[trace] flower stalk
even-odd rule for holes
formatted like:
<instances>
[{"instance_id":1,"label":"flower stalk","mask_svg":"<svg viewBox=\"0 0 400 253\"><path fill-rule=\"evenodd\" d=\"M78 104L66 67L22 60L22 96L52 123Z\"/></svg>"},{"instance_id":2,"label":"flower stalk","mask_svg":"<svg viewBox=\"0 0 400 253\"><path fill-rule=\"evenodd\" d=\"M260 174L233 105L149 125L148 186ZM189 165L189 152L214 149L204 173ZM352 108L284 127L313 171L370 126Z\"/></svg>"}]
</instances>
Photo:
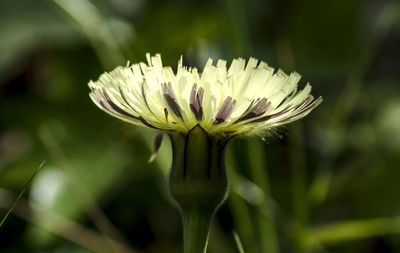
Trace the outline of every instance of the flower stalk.
<instances>
[{"instance_id":1,"label":"flower stalk","mask_svg":"<svg viewBox=\"0 0 400 253\"><path fill-rule=\"evenodd\" d=\"M170 135L173 148L173 163L169 182L170 192L178 207L183 221L184 241L184 253L204 253L207 247L208 237L213 218L218 207L225 201L228 191L228 181L225 163L225 146L229 140L225 139L217 139L212 137L201 127L198 125L186 134L183 133Z\"/></svg>"},{"instance_id":2,"label":"flower stalk","mask_svg":"<svg viewBox=\"0 0 400 253\"><path fill-rule=\"evenodd\" d=\"M213 210L201 210L195 208L182 211L183 227L184 249L184 253L202 253L206 252L208 242L208 238L214 214Z\"/></svg>"}]
</instances>

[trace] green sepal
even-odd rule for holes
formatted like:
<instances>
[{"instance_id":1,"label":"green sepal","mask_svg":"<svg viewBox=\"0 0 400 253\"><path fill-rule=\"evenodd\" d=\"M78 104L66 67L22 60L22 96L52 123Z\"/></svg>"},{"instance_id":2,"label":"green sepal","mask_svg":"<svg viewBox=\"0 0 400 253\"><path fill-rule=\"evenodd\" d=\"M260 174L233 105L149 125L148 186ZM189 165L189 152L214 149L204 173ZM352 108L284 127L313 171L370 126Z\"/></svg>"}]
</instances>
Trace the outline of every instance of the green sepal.
<instances>
[{"instance_id":1,"label":"green sepal","mask_svg":"<svg viewBox=\"0 0 400 253\"><path fill-rule=\"evenodd\" d=\"M171 194L177 205L182 215L184 227L184 253L201 253L205 252L209 232L213 217L219 206L225 201L228 191L228 180L225 162L225 149L228 139L218 139L208 135L208 133L198 125L186 134L179 133L179 134L170 135L173 152L173 162L169 180L169 185Z\"/></svg>"}]
</instances>

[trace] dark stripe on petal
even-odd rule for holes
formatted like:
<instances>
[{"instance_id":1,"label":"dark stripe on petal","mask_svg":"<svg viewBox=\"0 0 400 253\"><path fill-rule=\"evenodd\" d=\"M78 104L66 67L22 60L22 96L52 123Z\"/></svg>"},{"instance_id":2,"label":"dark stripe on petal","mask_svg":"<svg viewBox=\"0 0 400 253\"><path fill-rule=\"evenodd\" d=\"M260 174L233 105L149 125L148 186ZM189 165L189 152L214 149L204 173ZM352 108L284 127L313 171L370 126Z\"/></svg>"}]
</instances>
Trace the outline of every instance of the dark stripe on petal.
<instances>
[{"instance_id":1,"label":"dark stripe on petal","mask_svg":"<svg viewBox=\"0 0 400 253\"><path fill-rule=\"evenodd\" d=\"M110 112L114 113L115 114L120 115L119 113L112 109L112 107L107 103L102 102L104 101L99 101L99 103L102 107Z\"/></svg>"},{"instance_id":2,"label":"dark stripe on petal","mask_svg":"<svg viewBox=\"0 0 400 253\"><path fill-rule=\"evenodd\" d=\"M195 82L192 87L191 93L190 96L190 104L194 106L195 106L196 99L197 85Z\"/></svg>"},{"instance_id":3,"label":"dark stripe on petal","mask_svg":"<svg viewBox=\"0 0 400 253\"><path fill-rule=\"evenodd\" d=\"M289 107L292 105L287 106L284 110L283 110L277 113L276 113L259 118L249 122L250 123L256 123L265 121L275 118L284 114L285 113L286 113L292 109L292 108Z\"/></svg>"},{"instance_id":4,"label":"dark stripe on petal","mask_svg":"<svg viewBox=\"0 0 400 253\"><path fill-rule=\"evenodd\" d=\"M182 114L182 110L179 105L178 103L172 87L171 83L165 83L161 86L163 87L164 96L169 107L176 116L183 120Z\"/></svg>"},{"instance_id":5,"label":"dark stripe on petal","mask_svg":"<svg viewBox=\"0 0 400 253\"><path fill-rule=\"evenodd\" d=\"M204 94L204 89L201 87L200 87L197 93L196 98L198 106L198 113L199 117L196 119L199 121L201 121L203 117L203 109L202 105Z\"/></svg>"},{"instance_id":6,"label":"dark stripe on petal","mask_svg":"<svg viewBox=\"0 0 400 253\"><path fill-rule=\"evenodd\" d=\"M92 90L90 93L92 97L96 102L100 103L102 101L101 96L99 96L98 90Z\"/></svg>"},{"instance_id":7,"label":"dark stripe on petal","mask_svg":"<svg viewBox=\"0 0 400 253\"><path fill-rule=\"evenodd\" d=\"M266 98L262 98L261 100L256 103L256 105L249 110L249 108L246 110L242 117L238 119L235 123L260 116L266 112L270 106L271 104L269 101L268 103ZM253 104L254 100L253 100L251 105Z\"/></svg>"},{"instance_id":8,"label":"dark stripe on petal","mask_svg":"<svg viewBox=\"0 0 400 253\"><path fill-rule=\"evenodd\" d=\"M259 100L259 98L255 99L253 99L248 107L243 114L244 115L245 115L251 111L254 104L258 102Z\"/></svg>"},{"instance_id":9,"label":"dark stripe on petal","mask_svg":"<svg viewBox=\"0 0 400 253\"><path fill-rule=\"evenodd\" d=\"M139 114L128 101L125 94L122 89L120 85L119 88L119 92L121 96L121 97L130 108L134 111Z\"/></svg>"},{"instance_id":10,"label":"dark stripe on petal","mask_svg":"<svg viewBox=\"0 0 400 253\"><path fill-rule=\"evenodd\" d=\"M294 110L297 111L301 111L303 109L313 101L314 97L311 95L307 96L298 106L296 106Z\"/></svg>"},{"instance_id":11,"label":"dark stripe on petal","mask_svg":"<svg viewBox=\"0 0 400 253\"><path fill-rule=\"evenodd\" d=\"M200 87L197 93L197 100L200 107L201 109L203 100L204 94L204 89L201 87Z\"/></svg>"},{"instance_id":12,"label":"dark stripe on petal","mask_svg":"<svg viewBox=\"0 0 400 253\"><path fill-rule=\"evenodd\" d=\"M116 112L125 116L131 117L135 117L133 115L125 111L113 102L109 96L104 88L102 89L101 90L103 95L105 99L105 100L112 109Z\"/></svg>"},{"instance_id":13,"label":"dark stripe on petal","mask_svg":"<svg viewBox=\"0 0 400 253\"><path fill-rule=\"evenodd\" d=\"M141 116L138 117L131 114L127 112L122 109L111 100L111 99L104 88L103 88L99 90L98 91L97 89L98 93L95 93L95 91L92 91L92 96L102 107L110 112L115 114L119 116L124 116L138 120L140 120L144 125L154 129L161 130L163 129L161 129L152 125L148 122Z\"/></svg>"},{"instance_id":14,"label":"dark stripe on petal","mask_svg":"<svg viewBox=\"0 0 400 253\"><path fill-rule=\"evenodd\" d=\"M153 116L157 118L152 111L149 106L146 95L144 87L145 83L146 82L142 82L142 88L141 86L142 90L142 96L144 100L145 104L149 111Z\"/></svg>"},{"instance_id":15,"label":"dark stripe on petal","mask_svg":"<svg viewBox=\"0 0 400 253\"><path fill-rule=\"evenodd\" d=\"M154 126L149 123L141 116L139 116L138 119L145 125L151 128L157 129L161 130L161 129Z\"/></svg>"},{"instance_id":16,"label":"dark stripe on petal","mask_svg":"<svg viewBox=\"0 0 400 253\"><path fill-rule=\"evenodd\" d=\"M224 101L221 106L215 117L213 124L216 125L220 124L226 121L231 115L236 104L236 100L233 100L229 95Z\"/></svg>"},{"instance_id":17,"label":"dark stripe on petal","mask_svg":"<svg viewBox=\"0 0 400 253\"><path fill-rule=\"evenodd\" d=\"M168 118L168 112L167 108L164 108L164 110L165 120L167 124L169 123Z\"/></svg>"},{"instance_id":18,"label":"dark stripe on petal","mask_svg":"<svg viewBox=\"0 0 400 253\"><path fill-rule=\"evenodd\" d=\"M251 114L255 114L255 116L259 116L266 112L266 110L270 107L271 103L266 100L268 99L264 98L258 102L252 111Z\"/></svg>"},{"instance_id":19,"label":"dark stripe on petal","mask_svg":"<svg viewBox=\"0 0 400 253\"><path fill-rule=\"evenodd\" d=\"M193 113L198 121L201 121L202 119L203 113L202 104L204 92L204 90L203 88L199 88L198 92L197 89L197 84L195 83L192 88L192 90L190 96L190 108ZM197 90L197 94L196 92Z\"/></svg>"},{"instance_id":20,"label":"dark stripe on petal","mask_svg":"<svg viewBox=\"0 0 400 253\"><path fill-rule=\"evenodd\" d=\"M318 106L322 101L322 97L317 98L319 99L314 100L311 104L306 107L303 106L303 107L301 111L290 117L292 118L296 117L302 114L306 114L308 113ZM308 103L309 105L309 102Z\"/></svg>"}]
</instances>

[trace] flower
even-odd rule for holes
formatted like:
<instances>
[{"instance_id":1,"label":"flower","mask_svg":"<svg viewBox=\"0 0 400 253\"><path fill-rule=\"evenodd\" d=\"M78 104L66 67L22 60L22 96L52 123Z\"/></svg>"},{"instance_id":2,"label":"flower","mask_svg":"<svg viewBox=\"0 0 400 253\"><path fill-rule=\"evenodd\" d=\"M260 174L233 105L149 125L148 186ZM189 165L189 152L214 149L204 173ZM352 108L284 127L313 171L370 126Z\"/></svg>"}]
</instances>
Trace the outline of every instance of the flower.
<instances>
[{"instance_id":1,"label":"flower","mask_svg":"<svg viewBox=\"0 0 400 253\"><path fill-rule=\"evenodd\" d=\"M234 135L265 135L278 126L289 123L305 116L323 101L321 97L315 99L310 93L312 87L308 84L302 89L298 91L299 73L285 74L281 69L276 72L264 62L251 58L247 62L243 59L234 59L228 69L224 60L219 60L215 66L212 59L208 60L200 75L197 69L183 66L181 58L175 75L171 67L163 67L160 54L152 56L146 54L148 64L141 63L119 67L108 73L102 74L97 82L89 81L90 97L98 107L115 117L133 124L148 127L170 133L173 160L169 180L169 190L182 216L184 239L184 252L205 252L210 229L215 212L227 198L229 181L227 174L225 149ZM158 134L154 141L156 154L162 139Z\"/></svg>"},{"instance_id":2,"label":"flower","mask_svg":"<svg viewBox=\"0 0 400 253\"><path fill-rule=\"evenodd\" d=\"M163 131L176 131L186 133L199 124L210 136L260 135L264 135L276 127L292 122L305 116L323 101L321 97L315 99L311 94L311 85L307 84L300 91L297 86L301 76L295 72L287 75L281 69L274 73L274 69L264 62L251 57L247 62L243 59L234 59L228 69L226 60L218 60L217 64L213 66L213 60L209 58L201 74L196 68L183 66L182 57L179 61L176 75L171 67L162 65L160 53L153 56L146 54L148 64L140 63L117 68L110 72L102 74L96 82L90 81L89 86L91 90L90 97L96 105L109 114L120 119L136 125L149 127Z\"/></svg>"}]
</instances>

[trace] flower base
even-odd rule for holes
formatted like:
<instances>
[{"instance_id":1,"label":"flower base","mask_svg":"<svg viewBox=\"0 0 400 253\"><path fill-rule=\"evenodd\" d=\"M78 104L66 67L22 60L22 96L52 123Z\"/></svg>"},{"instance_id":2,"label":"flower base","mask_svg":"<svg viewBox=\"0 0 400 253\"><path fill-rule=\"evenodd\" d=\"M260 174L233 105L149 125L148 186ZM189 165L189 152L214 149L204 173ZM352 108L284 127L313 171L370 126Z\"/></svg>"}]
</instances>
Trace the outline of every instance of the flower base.
<instances>
[{"instance_id":1,"label":"flower base","mask_svg":"<svg viewBox=\"0 0 400 253\"><path fill-rule=\"evenodd\" d=\"M171 135L171 140L173 147L173 163L171 171L169 183L171 195L176 202L181 214L183 220L184 242L184 253L203 253L206 251L208 236L214 215L219 206L225 201L228 191L228 181L225 163L225 147L228 141L223 139L215 139L209 136L207 132L198 125L186 134L181 134Z\"/></svg>"}]
</instances>

